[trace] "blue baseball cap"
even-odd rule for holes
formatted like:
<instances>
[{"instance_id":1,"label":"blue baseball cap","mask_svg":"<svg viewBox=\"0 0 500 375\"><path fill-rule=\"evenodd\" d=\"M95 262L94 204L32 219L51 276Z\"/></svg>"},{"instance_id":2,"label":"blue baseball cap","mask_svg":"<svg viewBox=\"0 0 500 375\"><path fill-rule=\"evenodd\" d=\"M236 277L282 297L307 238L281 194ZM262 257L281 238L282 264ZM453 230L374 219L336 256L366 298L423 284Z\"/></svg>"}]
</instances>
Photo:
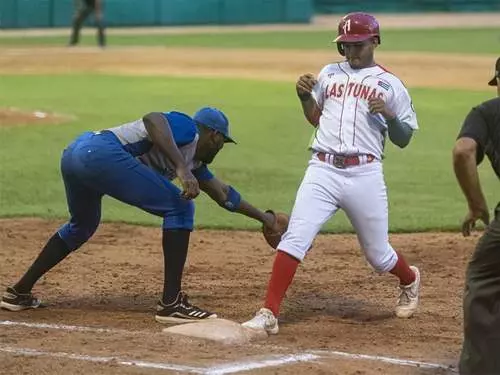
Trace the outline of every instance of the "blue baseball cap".
<instances>
[{"instance_id":1,"label":"blue baseball cap","mask_svg":"<svg viewBox=\"0 0 500 375\"><path fill-rule=\"evenodd\" d=\"M225 114L221 111L215 108L211 107L204 107L197 111L193 117L194 121L209 128L217 131L224 135L225 141L227 143L237 143L229 136L229 122Z\"/></svg>"}]
</instances>

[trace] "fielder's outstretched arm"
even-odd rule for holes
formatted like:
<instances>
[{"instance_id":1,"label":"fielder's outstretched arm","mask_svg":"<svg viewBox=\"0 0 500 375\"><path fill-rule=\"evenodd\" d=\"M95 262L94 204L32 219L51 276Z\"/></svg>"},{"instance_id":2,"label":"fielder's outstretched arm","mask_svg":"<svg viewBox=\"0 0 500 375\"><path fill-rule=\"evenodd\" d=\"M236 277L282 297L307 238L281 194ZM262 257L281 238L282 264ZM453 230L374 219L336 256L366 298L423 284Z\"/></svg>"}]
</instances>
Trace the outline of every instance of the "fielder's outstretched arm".
<instances>
[{"instance_id":1,"label":"fielder's outstretched arm","mask_svg":"<svg viewBox=\"0 0 500 375\"><path fill-rule=\"evenodd\" d=\"M229 211L239 213L263 223L267 227L272 228L275 223L275 218L273 214L264 212L242 199L240 193L235 190L232 186L224 184L224 183L215 177L211 179L199 182L201 190L203 191L219 205Z\"/></svg>"}]
</instances>

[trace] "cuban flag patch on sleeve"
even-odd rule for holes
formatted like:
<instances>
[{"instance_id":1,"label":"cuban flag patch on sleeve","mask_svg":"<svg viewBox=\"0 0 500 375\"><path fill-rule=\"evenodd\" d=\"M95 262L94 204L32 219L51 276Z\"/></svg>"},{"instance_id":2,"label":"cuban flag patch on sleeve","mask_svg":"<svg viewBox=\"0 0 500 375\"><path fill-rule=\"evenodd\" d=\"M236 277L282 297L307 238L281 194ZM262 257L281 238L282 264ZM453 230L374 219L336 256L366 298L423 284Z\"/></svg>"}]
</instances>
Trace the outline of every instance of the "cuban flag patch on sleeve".
<instances>
[{"instance_id":1,"label":"cuban flag patch on sleeve","mask_svg":"<svg viewBox=\"0 0 500 375\"><path fill-rule=\"evenodd\" d=\"M389 89L390 91L390 85L387 83L383 81L381 81L379 80L377 84L379 86L388 91Z\"/></svg>"}]
</instances>

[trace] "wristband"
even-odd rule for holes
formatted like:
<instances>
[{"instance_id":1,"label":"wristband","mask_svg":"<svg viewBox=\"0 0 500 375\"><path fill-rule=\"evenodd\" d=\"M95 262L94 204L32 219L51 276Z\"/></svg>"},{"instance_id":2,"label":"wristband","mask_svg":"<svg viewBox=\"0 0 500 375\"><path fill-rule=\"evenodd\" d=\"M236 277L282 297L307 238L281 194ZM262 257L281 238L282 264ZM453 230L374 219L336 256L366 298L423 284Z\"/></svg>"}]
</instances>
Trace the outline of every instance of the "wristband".
<instances>
[{"instance_id":1,"label":"wristband","mask_svg":"<svg viewBox=\"0 0 500 375\"><path fill-rule=\"evenodd\" d=\"M229 186L228 189L226 201L224 202L222 206L227 210L233 212L237 210L240 204L241 200L241 196L239 192L235 190L232 186Z\"/></svg>"}]
</instances>

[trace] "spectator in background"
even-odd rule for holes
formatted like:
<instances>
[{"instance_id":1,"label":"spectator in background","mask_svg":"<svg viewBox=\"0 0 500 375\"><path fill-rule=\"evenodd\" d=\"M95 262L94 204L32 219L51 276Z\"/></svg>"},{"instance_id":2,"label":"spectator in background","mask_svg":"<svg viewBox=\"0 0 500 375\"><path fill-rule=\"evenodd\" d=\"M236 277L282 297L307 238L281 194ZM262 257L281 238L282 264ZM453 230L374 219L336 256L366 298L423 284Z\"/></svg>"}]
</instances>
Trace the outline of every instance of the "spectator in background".
<instances>
[{"instance_id":1,"label":"spectator in background","mask_svg":"<svg viewBox=\"0 0 500 375\"><path fill-rule=\"evenodd\" d=\"M105 42L105 35L103 17L102 4L102 0L75 0L75 4L76 10L73 20L72 25L72 31L70 39L69 46L73 46L78 44L79 40L80 32L84 22L90 14L94 12L96 25L98 30L98 43L100 47L104 47L106 43Z\"/></svg>"}]
</instances>

